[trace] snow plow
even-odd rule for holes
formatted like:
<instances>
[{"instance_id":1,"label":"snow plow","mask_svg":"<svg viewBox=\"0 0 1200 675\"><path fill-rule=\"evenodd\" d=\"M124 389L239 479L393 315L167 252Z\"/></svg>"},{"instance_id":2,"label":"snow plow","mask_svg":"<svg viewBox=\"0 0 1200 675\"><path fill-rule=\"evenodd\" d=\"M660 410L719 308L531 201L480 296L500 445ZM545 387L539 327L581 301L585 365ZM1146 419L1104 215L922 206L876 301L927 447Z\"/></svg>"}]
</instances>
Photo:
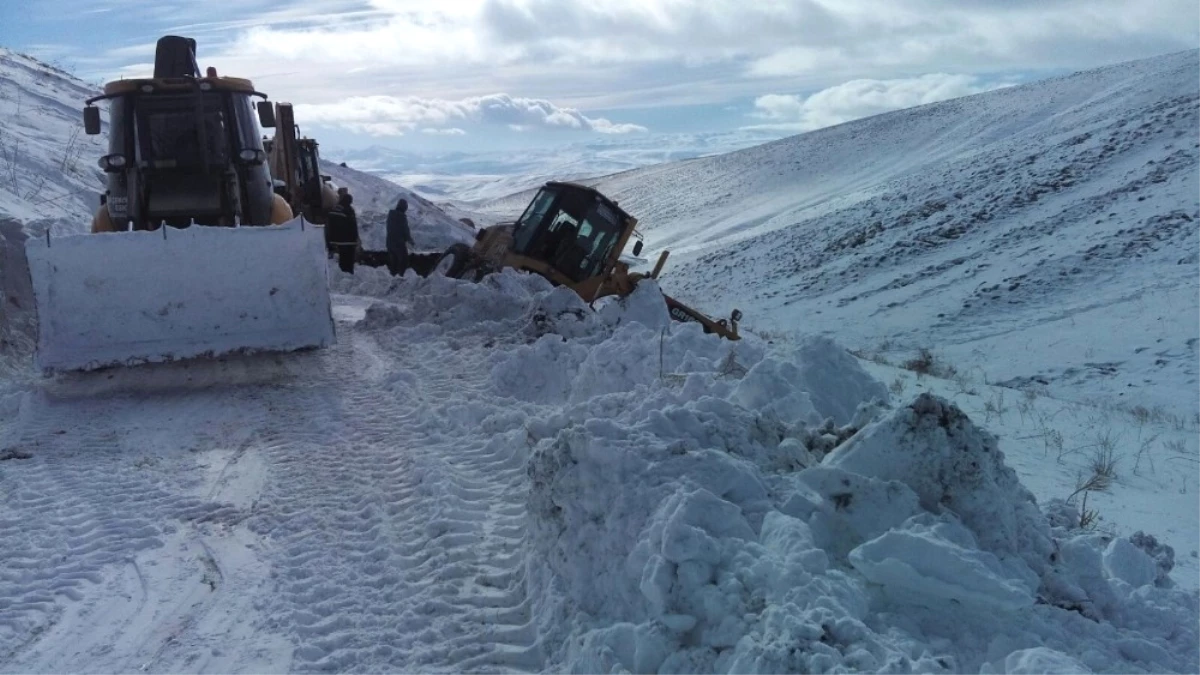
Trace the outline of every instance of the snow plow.
<instances>
[{"instance_id":1,"label":"snow plow","mask_svg":"<svg viewBox=\"0 0 1200 675\"><path fill-rule=\"evenodd\" d=\"M551 181L542 186L517 222L500 224L478 231L474 245L455 244L442 254L430 273L479 281L488 273L505 268L513 268L539 274L554 284L573 288L587 303L611 295L625 296L632 292L640 280L647 278L658 279L669 253L663 250L651 274L630 272L628 263L620 259L622 251L635 233L637 220L596 189L576 183ZM675 320L700 323L706 332L737 341L741 312L734 308L729 319L714 319L666 295L669 315ZM639 237L632 250L634 256L640 255L643 244Z\"/></svg>"},{"instance_id":2,"label":"snow plow","mask_svg":"<svg viewBox=\"0 0 1200 675\"><path fill-rule=\"evenodd\" d=\"M98 100L109 101L109 152L99 161L109 183L93 220L91 234L30 239L26 245L38 319L36 364L45 371L69 371L228 354L324 347L335 341L322 232L294 214L287 201L275 193L251 98L258 96L257 115L261 127L274 127L274 108L249 80L219 76L211 67L203 77L195 63L195 40L168 35L158 41L153 78L111 81L84 109L84 128L90 136L102 132Z\"/></svg>"}]
</instances>

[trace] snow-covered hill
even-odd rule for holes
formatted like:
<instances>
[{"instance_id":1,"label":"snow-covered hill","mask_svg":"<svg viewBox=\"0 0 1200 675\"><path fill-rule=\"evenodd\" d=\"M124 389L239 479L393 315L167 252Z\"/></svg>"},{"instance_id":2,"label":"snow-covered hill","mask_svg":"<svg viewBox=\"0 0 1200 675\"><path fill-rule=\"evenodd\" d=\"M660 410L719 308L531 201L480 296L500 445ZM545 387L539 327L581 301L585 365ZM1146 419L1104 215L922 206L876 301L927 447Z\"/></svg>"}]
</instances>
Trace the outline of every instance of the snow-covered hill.
<instances>
[{"instance_id":1,"label":"snow-covered hill","mask_svg":"<svg viewBox=\"0 0 1200 675\"><path fill-rule=\"evenodd\" d=\"M407 213L417 251L441 251L458 242L473 242L474 229L467 226L435 204L406 188L385 179L331 162L322 160L322 172L331 176L335 184L348 188L354 199L353 204L360 222L360 234L365 248L379 250L386 248L386 214L403 197L408 203Z\"/></svg>"},{"instance_id":2,"label":"snow-covered hill","mask_svg":"<svg viewBox=\"0 0 1200 675\"><path fill-rule=\"evenodd\" d=\"M32 58L0 47L0 215L31 223L51 224L62 233L82 232L90 228L92 213L99 203L97 194L103 190L103 173L96 165L105 148L104 136L89 136L84 133L82 115L83 101L99 92L99 88Z\"/></svg>"},{"instance_id":3,"label":"snow-covered hill","mask_svg":"<svg viewBox=\"0 0 1200 675\"><path fill-rule=\"evenodd\" d=\"M437 202L448 199L465 206L517 192L550 180L574 180L699 156L714 155L755 145L778 137L780 133L755 130L662 134L642 134L594 140L589 142L524 148L517 152L511 150L423 152L413 152L378 146L354 150L331 151L329 157L407 186Z\"/></svg>"},{"instance_id":4,"label":"snow-covered hill","mask_svg":"<svg viewBox=\"0 0 1200 675\"><path fill-rule=\"evenodd\" d=\"M931 348L960 370L996 382L1043 387L1070 398L1169 410L1189 418L1197 412L1200 311L1197 298L1200 208L1197 51L1189 51L868 118L730 154L634 170L592 181L640 219L651 261L659 249L671 249L663 287L717 315L739 306L751 330L831 333L850 346L907 358L919 347ZM519 213L528 193L490 204L493 214Z\"/></svg>"}]
</instances>

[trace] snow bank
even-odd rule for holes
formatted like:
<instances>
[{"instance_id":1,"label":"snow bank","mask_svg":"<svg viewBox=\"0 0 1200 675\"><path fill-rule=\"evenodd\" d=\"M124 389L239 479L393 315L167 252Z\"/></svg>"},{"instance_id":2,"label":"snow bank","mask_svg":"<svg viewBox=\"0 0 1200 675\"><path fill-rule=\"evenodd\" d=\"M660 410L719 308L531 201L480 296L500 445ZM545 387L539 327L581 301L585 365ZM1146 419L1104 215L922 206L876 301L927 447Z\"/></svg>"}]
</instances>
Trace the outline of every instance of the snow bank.
<instances>
[{"instance_id":1,"label":"snow bank","mask_svg":"<svg viewBox=\"0 0 1200 675\"><path fill-rule=\"evenodd\" d=\"M116 364L153 362L240 351L289 350L333 343L333 323L325 269L325 253L320 231L294 222L276 227L166 229L159 232L131 232L28 239L26 249L39 315L37 362L40 368L60 369L93 368Z\"/></svg>"},{"instance_id":2,"label":"snow bank","mask_svg":"<svg viewBox=\"0 0 1200 675\"><path fill-rule=\"evenodd\" d=\"M1068 528L1079 519L1056 504L1050 520L1004 460L995 439L949 402L926 394L893 408L885 390L829 339L807 339L789 353L750 339L734 343L703 334L698 325L663 322L657 286L647 281L629 299L607 301L595 312L570 293L528 275L505 271L477 284L441 279L336 279L334 283L376 288L386 300L372 307L361 324L410 342L432 334L490 349L492 392L509 400L527 443L528 509L526 581L548 669L578 672L891 672L1194 671L1197 663L1199 599L1164 582L1169 556L1145 537L1125 539Z\"/></svg>"},{"instance_id":3,"label":"snow bank","mask_svg":"<svg viewBox=\"0 0 1200 675\"><path fill-rule=\"evenodd\" d=\"M623 301L608 301L595 312L571 293L528 275L504 272L477 284L441 279L357 279L352 285L376 288L386 301L373 306L361 324L403 339L432 333L491 346L491 389L510 400L530 442L526 580L549 669L577 672L916 672L1028 672L1042 670L1186 670L1197 668L1197 596L1156 583L1158 566L1147 545L1052 526L996 448L995 440L945 400L925 395L892 409L883 386L869 377L831 340L810 338L788 354L751 339L733 343L706 335L696 325L664 322L652 281Z\"/></svg>"},{"instance_id":4,"label":"snow bank","mask_svg":"<svg viewBox=\"0 0 1200 675\"><path fill-rule=\"evenodd\" d=\"M933 513L951 512L978 538L979 548L998 556L1003 564L1018 575L1041 574L1048 562L1053 549L1048 526L1031 493L1023 487L1013 470L1005 465L994 437L974 426L962 411L940 399L925 394L886 420L869 428L827 458L826 464L846 471L904 483L916 493L923 510Z\"/></svg>"}]
</instances>

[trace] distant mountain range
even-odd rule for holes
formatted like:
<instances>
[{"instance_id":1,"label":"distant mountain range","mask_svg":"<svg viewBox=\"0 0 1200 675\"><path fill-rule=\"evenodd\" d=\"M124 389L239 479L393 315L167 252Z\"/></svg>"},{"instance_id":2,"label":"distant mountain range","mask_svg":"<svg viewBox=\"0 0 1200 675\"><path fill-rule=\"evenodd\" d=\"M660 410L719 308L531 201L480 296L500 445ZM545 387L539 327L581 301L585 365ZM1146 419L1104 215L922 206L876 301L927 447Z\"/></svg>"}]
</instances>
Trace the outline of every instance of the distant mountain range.
<instances>
[{"instance_id":1,"label":"distant mountain range","mask_svg":"<svg viewBox=\"0 0 1200 675\"><path fill-rule=\"evenodd\" d=\"M501 197L533 187L549 180L574 180L611 174L656 164L725 153L774 140L779 135L760 131L728 132L649 135L533 149L475 152L414 152L378 146L354 150L322 149L325 158L365 172L372 173L409 187L415 192L433 200L449 200L468 205Z\"/></svg>"}]
</instances>

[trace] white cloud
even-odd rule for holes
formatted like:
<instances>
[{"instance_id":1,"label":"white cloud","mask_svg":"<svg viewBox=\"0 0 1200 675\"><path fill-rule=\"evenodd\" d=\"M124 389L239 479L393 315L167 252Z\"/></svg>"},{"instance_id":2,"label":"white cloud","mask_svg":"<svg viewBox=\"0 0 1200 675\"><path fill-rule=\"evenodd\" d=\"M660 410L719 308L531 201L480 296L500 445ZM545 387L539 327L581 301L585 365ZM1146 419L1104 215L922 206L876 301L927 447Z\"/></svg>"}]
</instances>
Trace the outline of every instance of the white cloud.
<instances>
[{"instance_id":1,"label":"white cloud","mask_svg":"<svg viewBox=\"0 0 1200 675\"><path fill-rule=\"evenodd\" d=\"M515 130L563 130L586 131L609 134L647 131L645 127L631 124L615 124L607 119L587 117L577 110L558 106L548 100L513 97L500 93L454 100L385 96L351 97L336 103L296 105L296 116L310 124L322 124L378 136L398 136L421 127L424 133L466 133L460 128L442 129L452 124L468 123L486 125L503 125Z\"/></svg>"},{"instance_id":2,"label":"white cloud","mask_svg":"<svg viewBox=\"0 0 1200 675\"><path fill-rule=\"evenodd\" d=\"M274 98L331 106L351 97L381 96L455 101L501 91L583 110L728 102L765 91L813 90L864 77L892 79L930 72L977 74L1058 72L1192 48L1200 41L1200 10L1194 0L967 0L951 3L933 0L465 0L240 0L218 21L205 21L206 11L195 9L163 26L200 38L201 61L230 74L250 77ZM146 64L153 55L139 46L136 54L114 50L110 75L135 60ZM596 124L593 132L626 133L624 126ZM520 121L505 123L538 128L557 124L548 118L536 124ZM387 119L364 123L393 127ZM137 0L115 0L125 6Z\"/></svg>"},{"instance_id":3,"label":"white cloud","mask_svg":"<svg viewBox=\"0 0 1200 675\"><path fill-rule=\"evenodd\" d=\"M744 128L807 131L837 124L889 111L916 106L973 94L1005 86L1004 83L985 84L973 76L936 73L913 78L882 80L859 79L824 89L807 97L773 94L757 97L752 117L764 120L763 124L749 126Z\"/></svg>"},{"instance_id":4,"label":"white cloud","mask_svg":"<svg viewBox=\"0 0 1200 675\"><path fill-rule=\"evenodd\" d=\"M466 135L466 131L460 128L451 127L447 128L432 128L429 127L421 129L421 132L425 134L436 135L454 136L459 135Z\"/></svg>"}]
</instances>

